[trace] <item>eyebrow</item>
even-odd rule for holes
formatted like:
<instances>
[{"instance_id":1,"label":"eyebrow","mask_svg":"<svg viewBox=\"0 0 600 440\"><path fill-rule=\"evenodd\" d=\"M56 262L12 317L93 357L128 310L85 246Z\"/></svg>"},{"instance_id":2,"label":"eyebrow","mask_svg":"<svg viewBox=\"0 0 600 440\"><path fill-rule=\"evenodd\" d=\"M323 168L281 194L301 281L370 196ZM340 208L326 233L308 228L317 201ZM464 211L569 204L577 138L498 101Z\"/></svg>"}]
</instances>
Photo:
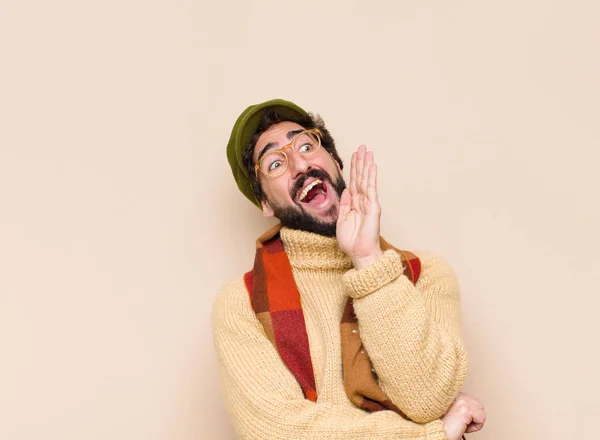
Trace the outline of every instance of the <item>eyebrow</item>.
<instances>
[{"instance_id":1,"label":"eyebrow","mask_svg":"<svg viewBox=\"0 0 600 440\"><path fill-rule=\"evenodd\" d=\"M270 142L265 145L265 146L261 151L258 156L256 163L258 163L265 154L278 146L278 143L274 142ZM294 130L288 131L287 136L288 140L292 140L297 134L302 132L306 130L304 129L298 129Z\"/></svg>"}]
</instances>

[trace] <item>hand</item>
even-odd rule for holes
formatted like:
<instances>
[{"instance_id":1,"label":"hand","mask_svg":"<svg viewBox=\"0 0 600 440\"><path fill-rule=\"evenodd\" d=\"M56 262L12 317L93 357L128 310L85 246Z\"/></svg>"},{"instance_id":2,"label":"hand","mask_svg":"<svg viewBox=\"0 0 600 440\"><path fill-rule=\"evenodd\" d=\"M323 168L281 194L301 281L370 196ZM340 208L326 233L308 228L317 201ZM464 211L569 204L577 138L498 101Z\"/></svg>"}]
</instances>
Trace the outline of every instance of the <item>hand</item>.
<instances>
[{"instance_id":1,"label":"hand","mask_svg":"<svg viewBox=\"0 0 600 440\"><path fill-rule=\"evenodd\" d=\"M478 431L482 429L486 419L483 405L476 399L464 393L460 393L446 414L441 418L448 440L460 440L464 433L469 433Z\"/></svg>"},{"instance_id":2,"label":"hand","mask_svg":"<svg viewBox=\"0 0 600 440\"><path fill-rule=\"evenodd\" d=\"M378 201L377 188L377 167L374 163L373 153L367 151L365 146L360 146L357 152L352 154L349 186L342 194L336 232L339 246L352 260L356 269L361 269L377 261L383 254L379 242L381 209Z\"/></svg>"}]
</instances>

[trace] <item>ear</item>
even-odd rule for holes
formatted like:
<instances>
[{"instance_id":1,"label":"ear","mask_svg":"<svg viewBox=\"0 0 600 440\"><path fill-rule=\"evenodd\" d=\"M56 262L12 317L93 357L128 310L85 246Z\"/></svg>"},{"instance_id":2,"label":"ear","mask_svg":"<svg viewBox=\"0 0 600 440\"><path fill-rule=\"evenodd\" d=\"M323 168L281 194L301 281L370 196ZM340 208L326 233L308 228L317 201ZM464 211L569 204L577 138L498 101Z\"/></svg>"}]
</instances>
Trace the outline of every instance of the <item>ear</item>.
<instances>
[{"instance_id":1,"label":"ear","mask_svg":"<svg viewBox=\"0 0 600 440\"><path fill-rule=\"evenodd\" d=\"M265 199L264 198L261 202L263 213L264 217L272 217L274 216L274 212L268 201Z\"/></svg>"}]
</instances>

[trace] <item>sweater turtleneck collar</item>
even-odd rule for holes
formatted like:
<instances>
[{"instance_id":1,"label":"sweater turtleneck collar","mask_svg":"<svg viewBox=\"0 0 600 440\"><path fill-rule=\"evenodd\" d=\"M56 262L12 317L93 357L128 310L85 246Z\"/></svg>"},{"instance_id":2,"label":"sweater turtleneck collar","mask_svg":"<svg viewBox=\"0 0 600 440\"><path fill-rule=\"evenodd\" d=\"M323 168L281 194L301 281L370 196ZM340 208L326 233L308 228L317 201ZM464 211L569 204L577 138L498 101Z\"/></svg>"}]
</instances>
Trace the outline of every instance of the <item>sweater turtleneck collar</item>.
<instances>
[{"instance_id":1,"label":"sweater turtleneck collar","mask_svg":"<svg viewBox=\"0 0 600 440\"><path fill-rule=\"evenodd\" d=\"M353 267L351 260L339 247L336 237L329 237L310 232L282 227L280 233L284 246L292 267L296 269L313 269L348 270Z\"/></svg>"}]
</instances>

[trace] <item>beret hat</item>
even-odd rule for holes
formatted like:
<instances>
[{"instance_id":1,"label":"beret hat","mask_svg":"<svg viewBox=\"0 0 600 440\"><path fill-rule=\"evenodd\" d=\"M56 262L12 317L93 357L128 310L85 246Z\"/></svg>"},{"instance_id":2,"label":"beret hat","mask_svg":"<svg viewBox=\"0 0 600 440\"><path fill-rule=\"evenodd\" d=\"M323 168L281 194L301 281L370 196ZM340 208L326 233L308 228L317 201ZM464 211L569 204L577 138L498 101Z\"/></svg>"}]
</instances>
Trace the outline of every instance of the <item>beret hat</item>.
<instances>
[{"instance_id":1,"label":"beret hat","mask_svg":"<svg viewBox=\"0 0 600 440\"><path fill-rule=\"evenodd\" d=\"M236 121L231 133L227 147L227 158L235 180L239 189L251 202L260 207L260 203L256 198L253 191L250 178L247 170L243 163L243 156L244 150L256 132L258 128L261 117L265 111L273 110L283 117L296 118L307 116L307 112L292 102L281 99L274 99L250 106L243 111Z\"/></svg>"}]
</instances>

